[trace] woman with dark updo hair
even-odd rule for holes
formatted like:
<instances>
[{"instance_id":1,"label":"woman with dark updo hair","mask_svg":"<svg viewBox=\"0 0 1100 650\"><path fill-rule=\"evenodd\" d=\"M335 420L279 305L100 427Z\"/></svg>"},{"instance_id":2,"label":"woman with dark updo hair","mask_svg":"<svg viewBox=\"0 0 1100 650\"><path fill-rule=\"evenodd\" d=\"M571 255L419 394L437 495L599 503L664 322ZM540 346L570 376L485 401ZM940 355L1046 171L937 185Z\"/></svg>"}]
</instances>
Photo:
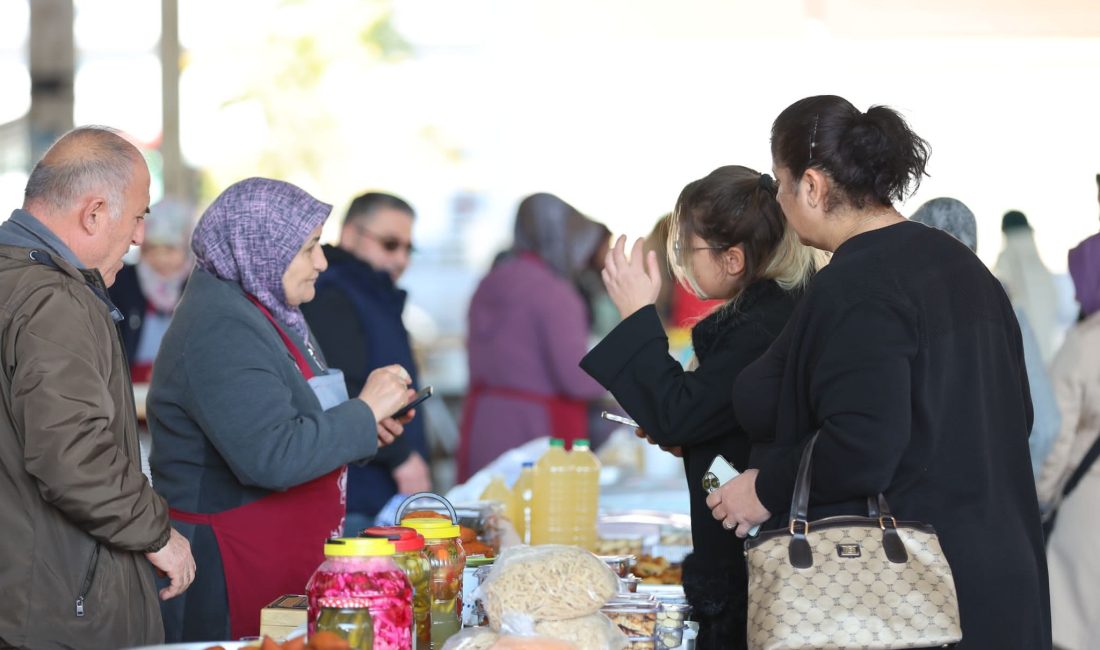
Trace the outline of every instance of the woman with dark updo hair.
<instances>
[{"instance_id":1,"label":"woman with dark updo hair","mask_svg":"<svg viewBox=\"0 0 1100 650\"><path fill-rule=\"evenodd\" d=\"M748 470L708 497L713 516L741 536L755 524L786 527L799 458L808 439L819 431L813 458L809 520L835 515L867 514L867 497L883 493L897 519L933 524L952 570L957 591L963 639L958 648L1047 650L1051 647L1047 570L1028 447L1032 413L1019 328L1002 285L965 246L946 233L904 219L894 207L923 177L930 149L897 112L877 105L864 113L839 96L819 96L800 100L783 111L772 125L771 145L779 200L786 217L803 242L833 253L830 264L816 275L786 329L767 353L738 376L733 393L736 418L754 440Z\"/></svg>"}]
</instances>

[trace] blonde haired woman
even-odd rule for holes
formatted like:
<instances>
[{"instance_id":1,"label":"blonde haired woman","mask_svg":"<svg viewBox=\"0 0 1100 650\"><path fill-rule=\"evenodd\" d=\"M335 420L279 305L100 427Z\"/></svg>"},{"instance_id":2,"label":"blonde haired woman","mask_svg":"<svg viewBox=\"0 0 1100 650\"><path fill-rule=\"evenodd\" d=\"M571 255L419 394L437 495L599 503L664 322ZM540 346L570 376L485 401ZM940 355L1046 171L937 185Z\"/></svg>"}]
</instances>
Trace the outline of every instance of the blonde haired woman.
<instances>
[{"instance_id":1,"label":"blonde haired woman","mask_svg":"<svg viewBox=\"0 0 1100 650\"><path fill-rule=\"evenodd\" d=\"M655 251L645 255L641 239L634 245L630 261L625 258L625 238L621 238L607 257L603 279L624 320L582 360L581 367L607 388L654 442L684 457L690 496L694 553L684 562L684 586L701 626L698 648L745 648L746 572L733 535L710 516L702 479L718 453L742 471L746 469L751 444L735 417L730 397L734 381L743 368L762 355L784 326L796 304L799 291L814 270L814 254L787 229L771 178L743 166L724 166L687 185L680 194L669 230L668 253L676 278L701 298L722 299L724 303L693 327L692 340L698 367L686 371L668 353L668 343L654 304L662 284Z\"/></svg>"}]
</instances>

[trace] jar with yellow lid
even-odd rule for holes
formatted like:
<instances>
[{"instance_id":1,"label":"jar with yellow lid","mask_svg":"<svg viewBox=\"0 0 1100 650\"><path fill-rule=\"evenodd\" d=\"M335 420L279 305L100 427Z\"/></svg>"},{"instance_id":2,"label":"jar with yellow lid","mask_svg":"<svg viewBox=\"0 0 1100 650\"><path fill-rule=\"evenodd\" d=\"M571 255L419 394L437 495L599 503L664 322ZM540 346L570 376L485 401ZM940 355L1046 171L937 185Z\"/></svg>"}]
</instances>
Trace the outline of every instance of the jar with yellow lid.
<instances>
[{"instance_id":1,"label":"jar with yellow lid","mask_svg":"<svg viewBox=\"0 0 1100 650\"><path fill-rule=\"evenodd\" d=\"M422 493L409 497L398 510L398 516L401 526L411 528L424 537L426 552L430 563L431 621L431 650L440 650L448 639L461 629L462 593L462 582L465 565L465 555L460 538L460 530L455 513L449 502L434 494ZM400 518L406 507L416 500L425 497L435 498L445 505L452 516L451 520L439 518Z\"/></svg>"},{"instance_id":2,"label":"jar with yellow lid","mask_svg":"<svg viewBox=\"0 0 1100 650\"><path fill-rule=\"evenodd\" d=\"M346 638L353 649L411 650L413 629L412 590L411 583L394 559L395 547L388 539L341 538L328 540L324 547L325 559L307 582L309 634L326 629Z\"/></svg>"},{"instance_id":3,"label":"jar with yellow lid","mask_svg":"<svg viewBox=\"0 0 1100 650\"><path fill-rule=\"evenodd\" d=\"M430 650L431 622L430 616L431 598L430 582L431 568L425 548L425 538L411 528L396 526L378 526L365 529L360 533L360 537L388 539L395 547L394 559L408 577L413 589L413 612L415 627L413 644L414 650Z\"/></svg>"}]
</instances>

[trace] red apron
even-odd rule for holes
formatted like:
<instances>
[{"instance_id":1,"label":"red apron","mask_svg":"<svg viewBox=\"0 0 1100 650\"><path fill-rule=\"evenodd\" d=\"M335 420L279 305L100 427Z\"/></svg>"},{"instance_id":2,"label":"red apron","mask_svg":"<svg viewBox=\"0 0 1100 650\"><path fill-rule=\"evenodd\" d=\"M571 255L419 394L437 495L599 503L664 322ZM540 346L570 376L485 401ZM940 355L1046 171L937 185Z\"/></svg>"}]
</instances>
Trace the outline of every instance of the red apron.
<instances>
[{"instance_id":1,"label":"red apron","mask_svg":"<svg viewBox=\"0 0 1100 650\"><path fill-rule=\"evenodd\" d=\"M275 493L251 503L215 514L199 514L170 509L170 518L182 522L210 526L215 534L225 576L232 639L258 635L261 609L281 595L304 593L306 582L323 559L323 545L326 539L341 535L345 510L346 465L306 483ZM306 380L313 377L314 373L297 347L275 321L269 312L253 297L249 296L275 327Z\"/></svg>"},{"instance_id":2,"label":"red apron","mask_svg":"<svg viewBox=\"0 0 1100 650\"><path fill-rule=\"evenodd\" d=\"M491 395L512 398L536 403L545 407L550 421L552 436L564 439L568 450L574 440L584 438L587 431L587 401L555 394L549 395L521 389L489 386L482 384L474 384L469 389L460 432L460 443L458 453L458 481L463 482L469 478L472 473L469 463L469 449L474 442L472 429L474 414L481 397Z\"/></svg>"}]
</instances>

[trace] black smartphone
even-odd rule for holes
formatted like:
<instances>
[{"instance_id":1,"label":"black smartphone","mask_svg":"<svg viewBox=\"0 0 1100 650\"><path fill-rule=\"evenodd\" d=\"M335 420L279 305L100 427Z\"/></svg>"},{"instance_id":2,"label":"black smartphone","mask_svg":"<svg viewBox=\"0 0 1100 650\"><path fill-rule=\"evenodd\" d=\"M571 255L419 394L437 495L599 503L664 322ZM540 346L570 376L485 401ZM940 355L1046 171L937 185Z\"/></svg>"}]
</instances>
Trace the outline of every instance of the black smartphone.
<instances>
[{"instance_id":1,"label":"black smartphone","mask_svg":"<svg viewBox=\"0 0 1100 650\"><path fill-rule=\"evenodd\" d=\"M430 385L425 387L416 393L411 401L392 415L391 417L395 419L399 419L407 414L411 410L433 395L433 386Z\"/></svg>"}]
</instances>

